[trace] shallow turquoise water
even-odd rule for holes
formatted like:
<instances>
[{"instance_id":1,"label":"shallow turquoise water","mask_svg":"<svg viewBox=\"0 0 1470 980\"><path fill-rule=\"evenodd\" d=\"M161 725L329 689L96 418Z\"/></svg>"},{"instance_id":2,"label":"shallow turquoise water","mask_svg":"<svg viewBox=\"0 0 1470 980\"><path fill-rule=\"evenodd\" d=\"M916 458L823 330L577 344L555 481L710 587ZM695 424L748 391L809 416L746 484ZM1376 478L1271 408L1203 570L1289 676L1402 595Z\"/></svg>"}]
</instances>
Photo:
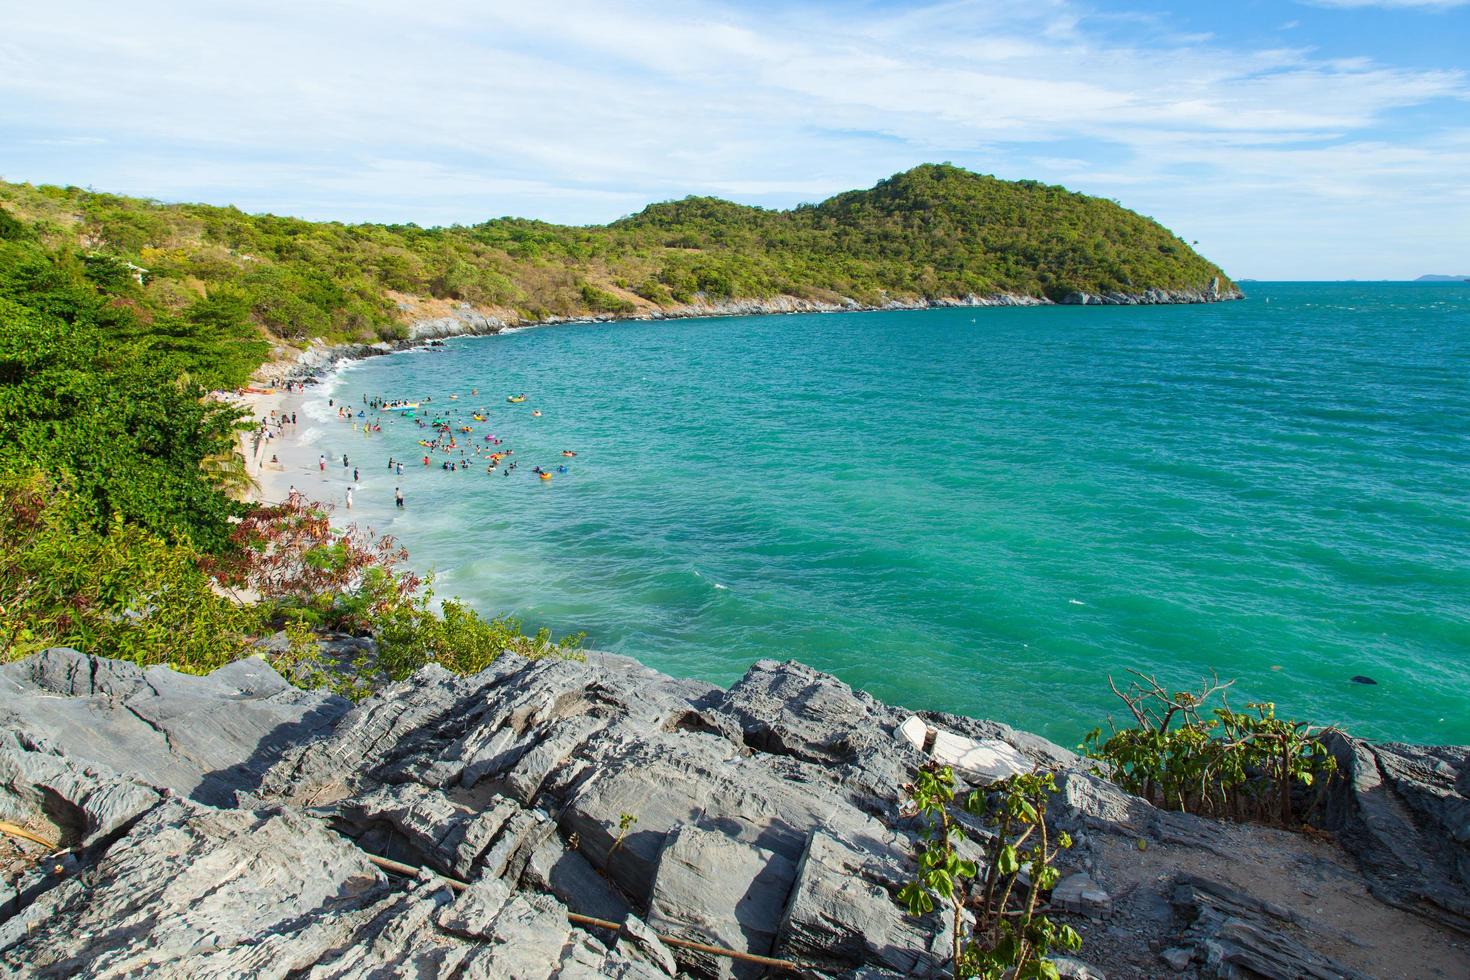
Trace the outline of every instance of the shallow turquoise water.
<instances>
[{"instance_id":1,"label":"shallow turquoise water","mask_svg":"<svg viewBox=\"0 0 1470 980\"><path fill-rule=\"evenodd\" d=\"M1470 285L1261 284L1242 302L1203 307L984 309L573 325L450 342L447 348L359 362L314 394L315 439L329 455L351 452L364 471L353 516L397 535L438 578L437 589L556 630L587 630L589 646L626 652L668 672L730 683L756 658L799 658L889 701L1001 719L1071 743L1114 708L1106 677L1139 666L1183 684L1211 669L1239 680L1234 702L1271 697L1283 712L1379 737L1470 743ZM327 416L326 396L358 402L363 394L432 398L440 411L489 409L466 444L496 432L521 464L512 478L411 465L400 480L386 472L388 454L417 461L421 430L402 420L369 441ZM565 463L571 471L543 484L529 469ZM393 486L403 485L409 506L393 511ZM506 393L529 392L525 405L507 405ZM341 487L303 487L328 499Z\"/></svg>"}]
</instances>

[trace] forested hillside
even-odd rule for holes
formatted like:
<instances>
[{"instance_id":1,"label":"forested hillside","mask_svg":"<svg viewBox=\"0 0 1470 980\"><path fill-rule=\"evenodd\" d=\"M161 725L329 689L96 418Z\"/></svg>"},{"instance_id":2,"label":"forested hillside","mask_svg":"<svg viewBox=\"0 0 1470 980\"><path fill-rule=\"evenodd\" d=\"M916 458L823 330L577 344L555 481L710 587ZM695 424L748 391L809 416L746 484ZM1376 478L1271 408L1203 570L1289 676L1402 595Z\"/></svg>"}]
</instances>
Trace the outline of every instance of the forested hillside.
<instances>
[{"instance_id":1,"label":"forested hillside","mask_svg":"<svg viewBox=\"0 0 1470 980\"><path fill-rule=\"evenodd\" d=\"M173 349L210 346L209 382L239 380L264 353L263 339L373 340L403 336L408 309L430 300L458 301L522 319L674 308L691 303L790 296L821 301L864 303L1012 293L1056 299L1072 291L1109 292L1200 288L1222 273L1167 229L1114 203L1031 181L1007 182L944 165L924 165L875 186L783 212L699 197L655 205L607 226L567 227L513 217L448 228L304 221L206 205L166 204L73 188L0 183L0 208L40 246L86 267L86 274L139 314L141 329Z\"/></svg>"}]
</instances>

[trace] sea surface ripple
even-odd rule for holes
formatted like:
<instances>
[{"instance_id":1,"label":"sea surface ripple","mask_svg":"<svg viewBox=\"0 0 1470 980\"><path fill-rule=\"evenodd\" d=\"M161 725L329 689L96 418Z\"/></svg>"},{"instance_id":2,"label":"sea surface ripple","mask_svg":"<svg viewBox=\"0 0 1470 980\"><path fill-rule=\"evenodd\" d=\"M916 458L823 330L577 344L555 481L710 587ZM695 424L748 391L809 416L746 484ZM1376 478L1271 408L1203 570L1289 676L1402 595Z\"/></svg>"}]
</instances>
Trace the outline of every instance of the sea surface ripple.
<instances>
[{"instance_id":1,"label":"sea surface ripple","mask_svg":"<svg viewBox=\"0 0 1470 980\"><path fill-rule=\"evenodd\" d=\"M893 702L999 719L1072 744L1117 708L1106 679L1138 667L1181 687L1212 671L1238 680L1232 703L1272 699L1280 712L1382 738L1470 743L1470 285L1252 283L1246 301L1208 306L943 310L571 325L451 341L443 348L353 363L312 395L313 438L331 458L350 451L363 472L352 517L399 537L442 592L559 632L586 630L590 647L626 652L663 671L728 684L758 658L799 659ZM421 465L420 428L402 419L368 439L332 417L326 398L357 404L364 395L434 399L418 417L455 412L462 446L496 433L521 465L511 477ZM313 496L339 498L341 474L334 466ZM401 479L386 471L388 455L411 461ZM529 471L535 465L569 470L542 482ZM400 484L409 506L391 505Z\"/></svg>"}]
</instances>

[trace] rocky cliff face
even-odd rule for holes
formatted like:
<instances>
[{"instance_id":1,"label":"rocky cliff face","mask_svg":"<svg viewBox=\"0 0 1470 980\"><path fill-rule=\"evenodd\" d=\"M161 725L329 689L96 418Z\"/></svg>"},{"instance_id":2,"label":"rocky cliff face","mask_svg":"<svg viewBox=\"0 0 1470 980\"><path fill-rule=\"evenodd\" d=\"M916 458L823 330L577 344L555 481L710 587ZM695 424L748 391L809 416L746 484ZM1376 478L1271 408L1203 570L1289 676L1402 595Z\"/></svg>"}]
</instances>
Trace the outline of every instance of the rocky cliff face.
<instances>
[{"instance_id":1,"label":"rocky cliff face","mask_svg":"<svg viewBox=\"0 0 1470 980\"><path fill-rule=\"evenodd\" d=\"M892 897L912 871L913 828L898 815L899 788L930 753L955 762L973 783L1043 764L1062 772L1051 817L1078 838L1050 904L1084 933L1083 959L1062 964L1066 976L1253 976L1467 975L1470 931L1470 763L1464 750L1341 743L1350 773L1333 805L1342 842L1161 812L1094 776L1067 749L992 722L898 710L797 663L759 662L730 690L660 675L624 658L590 654L587 662L504 660L470 678L431 668L359 705L291 688L259 660L242 661L202 679L54 650L0 669L0 818L56 842L62 853L17 841L0 895L0 971L13 975L624 977L781 975L788 971L669 944L661 936L793 961L804 976L942 976L949 937L940 916L908 917ZM369 855L422 868L416 876L387 877ZM618 931L571 924L567 912L623 923ZM454 891L441 875L470 883Z\"/></svg>"}]
</instances>

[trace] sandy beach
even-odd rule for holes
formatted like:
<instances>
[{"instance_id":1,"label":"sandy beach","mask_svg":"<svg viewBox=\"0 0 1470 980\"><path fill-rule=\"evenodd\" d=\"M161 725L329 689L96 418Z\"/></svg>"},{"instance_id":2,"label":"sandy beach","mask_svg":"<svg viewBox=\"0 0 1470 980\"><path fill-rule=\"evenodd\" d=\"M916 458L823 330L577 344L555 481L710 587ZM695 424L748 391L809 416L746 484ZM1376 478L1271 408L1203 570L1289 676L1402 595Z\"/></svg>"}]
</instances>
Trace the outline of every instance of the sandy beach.
<instances>
[{"instance_id":1,"label":"sandy beach","mask_svg":"<svg viewBox=\"0 0 1470 980\"><path fill-rule=\"evenodd\" d=\"M260 503L278 503L286 500L293 486L309 499L335 505L340 511L346 508L346 491L350 485L360 494L361 481L353 482L353 466L365 476L370 469L375 475L382 466L376 455L373 434L335 415L335 408L326 405L328 386L314 383L299 390L270 389L240 393L233 400L244 407L257 422L268 418L269 439L253 430L239 433L239 448L255 486L246 498ZM297 423L275 424L275 419L294 417ZM344 452L350 465L341 465ZM324 470L321 464L321 455L327 456Z\"/></svg>"}]
</instances>

